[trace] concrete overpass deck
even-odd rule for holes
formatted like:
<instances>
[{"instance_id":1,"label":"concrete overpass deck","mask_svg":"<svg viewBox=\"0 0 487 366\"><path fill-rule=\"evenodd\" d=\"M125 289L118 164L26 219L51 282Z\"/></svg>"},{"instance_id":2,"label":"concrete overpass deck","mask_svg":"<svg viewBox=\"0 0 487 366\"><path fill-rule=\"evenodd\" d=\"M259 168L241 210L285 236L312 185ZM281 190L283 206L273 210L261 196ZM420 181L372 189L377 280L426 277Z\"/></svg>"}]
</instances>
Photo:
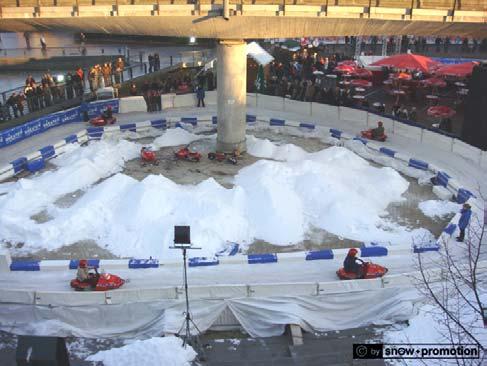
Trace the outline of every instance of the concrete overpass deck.
<instances>
[{"instance_id":1,"label":"concrete overpass deck","mask_svg":"<svg viewBox=\"0 0 487 366\"><path fill-rule=\"evenodd\" d=\"M487 0L288 0L238 0L226 1L198 0L194 1L166 0L0 0L0 31L11 31L15 32L64 30L105 33L178 36L194 36L202 38L234 39L283 37L404 34L424 35L452 35L476 37L484 37L487 32Z\"/></svg>"}]
</instances>

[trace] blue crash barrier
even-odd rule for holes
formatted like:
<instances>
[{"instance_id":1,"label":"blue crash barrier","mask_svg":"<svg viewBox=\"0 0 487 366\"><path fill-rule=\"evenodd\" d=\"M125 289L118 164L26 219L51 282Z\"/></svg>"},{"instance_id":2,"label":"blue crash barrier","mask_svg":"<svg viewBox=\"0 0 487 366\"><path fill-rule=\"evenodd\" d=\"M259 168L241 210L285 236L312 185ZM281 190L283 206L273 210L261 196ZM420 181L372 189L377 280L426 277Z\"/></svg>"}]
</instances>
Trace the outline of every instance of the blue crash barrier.
<instances>
[{"instance_id":1,"label":"blue crash barrier","mask_svg":"<svg viewBox=\"0 0 487 366\"><path fill-rule=\"evenodd\" d=\"M218 122L217 117L217 116L212 116L212 124L217 124L217 120Z\"/></svg>"},{"instance_id":2,"label":"blue crash barrier","mask_svg":"<svg viewBox=\"0 0 487 366\"><path fill-rule=\"evenodd\" d=\"M436 245L424 246L418 246L414 245L413 250L414 253L421 253L431 251L439 251L440 247L438 244L434 244Z\"/></svg>"},{"instance_id":3,"label":"blue crash barrier","mask_svg":"<svg viewBox=\"0 0 487 366\"><path fill-rule=\"evenodd\" d=\"M35 260L33 261L15 261L11 263L10 268L11 271L40 271L40 264L39 266L40 261Z\"/></svg>"},{"instance_id":4,"label":"blue crash barrier","mask_svg":"<svg viewBox=\"0 0 487 366\"><path fill-rule=\"evenodd\" d=\"M102 136L104 132L104 128L102 127L88 127L86 131L87 131L88 137L91 139L101 139Z\"/></svg>"},{"instance_id":5,"label":"blue crash barrier","mask_svg":"<svg viewBox=\"0 0 487 366\"><path fill-rule=\"evenodd\" d=\"M197 117L181 117L180 121L184 123L189 123L196 127L197 123Z\"/></svg>"},{"instance_id":6,"label":"blue crash barrier","mask_svg":"<svg viewBox=\"0 0 487 366\"><path fill-rule=\"evenodd\" d=\"M457 225L452 223L451 223L442 231L445 232L447 234L451 236L455 231L457 227Z\"/></svg>"},{"instance_id":7,"label":"blue crash barrier","mask_svg":"<svg viewBox=\"0 0 487 366\"><path fill-rule=\"evenodd\" d=\"M359 141L363 143L365 146L368 142L368 140L364 138L360 137L354 137L353 140Z\"/></svg>"},{"instance_id":8,"label":"blue crash barrier","mask_svg":"<svg viewBox=\"0 0 487 366\"><path fill-rule=\"evenodd\" d=\"M389 157L394 157L396 153L397 152L393 150L385 147L382 147L378 150L381 152L386 155L391 156Z\"/></svg>"},{"instance_id":9,"label":"blue crash barrier","mask_svg":"<svg viewBox=\"0 0 487 366\"><path fill-rule=\"evenodd\" d=\"M312 260L326 260L333 259L334 257L333 251L330 249L324 249L322 250L312 251L308 251L305 258L307 261Z\"/></svg>"},{"instance_id":10,"label":"blue crash barrier","mask_svg":"<svg viewBox=\"0 0 487 366\"><path fill-rule=\"evenodd\" d=\"M24 170L26 166L27 160L27 158L26 157L23 157L16 159L10 163L12 165L15 174Z\"/></svg>"},{"instance_id":11,"label":"blue crash barrier","mask_svg":"<svg viewBox=\"0 0 487 366\"><path fill-rule=\"evenodd\" d=\"M388 249L385 247L379 246L375 246L365 247L365 246L360 248L362 258L363 257L372 257L387 256L388 254Z\"/></svg>"},{"instance_id":12,"label":"blue crash barrier","mask_svg":"<svg viewBox=\"0 0 487 366\"><path fill-rule=\"evenodd\" d=\"M78 141L78 139L77 135L73 134L68 136L64 139L66 143L74 143Z\"/></svg>"},{"instance_id":13,"label":"blue crash barrier","mask_svg":"<svg viewBox=\"0 0 487 366\"><path fill-rule=\"evenodd\" d=\"M464 203L471 197L473 196L472 192L471 192L468 190L463 188L459 188L457 194L456 199L457 203L463 204Z\"/></svg>"},{"instance_id":14,"label":"blue crash barrier","mask_svg":"<svg viewBox=\"0 0 487 366\"><path fill-rule=\"evenodd\" d=\"M248 258L248 264L268 263L274 263L278 261L277 256L276 254L251 254L247 256Z\"/></svg>"},{"instance_id":15,"label":"blue crash barrier","mask_svg":"<svg viewBox=\"0 0 487 366\"><path fill-rule=\"evenodd\" d=\"M120 130L123 131L127 131L136 132L136 124L134 123L129 123L131 124L126 124L120 125Z\"/></svg>"},{"instance_id":16,"label":"blue crash barrier","mask_svg":"<svg viewBox=\"0 0 487 366\"><path fill-rule=\"evenodd\" d=\"M33 173L39 171L45 167L45 162L43 158L39 158L27 162L26 164L26 168L29 172Z\"/></svg>"},{"instance_id":17,"label":"blue crash barrier","mask_svg":"<svg viewBox=\"0 0 487 366\"><path fill-rule=\"evenodd\" d=\"M208 266L214 266L219 264L219 260L215 257L211 258L203 257L192 257L194 258L189 258L189 267Z\"/></svg>"},{"instance_id":18,"label":"blue crash barrier","mask_svg":"<svg viewBox=\"0 0 487 366\"><path fill-rule=\"evenodd\" d=\"M412 167L423 170L427 170L428 168L428 163L427 163L423 161L412 158L410 159L409 160L409 166Z\"/></svg>"},{"instance_id":19,"label":"blue crash barrier","mask_svg":"<svg viewBox=\"0 0 487 366\"><path fill-rule=\"evenodd\" d=\"M160 260L151 258L149 259L130 259L128 263L128 267L131 269L139 269L154 268L158 268L159 266L159 261Z\"/></svg>"},{"instance_id":20,"label":"blue crash barrier","mask_svg":"<svg viewBox=\"0 0 487 366\"><path fill-rule=\"evenodd\" d=\"M164 119L160 119L158 120L150 121L151 125L151 127L155 128L159 128L161 129L166 127L166 120Z\"/></svg>"},{"instance_id":21,"label":"blue crash barrier","mask_svg":"<svg viewBox=\"0 0 487 366\"><path fill-rule=\"evenodd\" d=\"M285 120L272 118L270 120L270 125L273 126L285 126Z\"/></svg>"},{"instance_id":22,"label":"blue crash barrier","mask_svg":"<svg viewBox=\"0 0 487 366\"><path fill-rule=\"evenodd\" d=\"M41 154L43 159L46 160L47 160L55 156L55 150L53 145L49 145L40 149L39 151Z\"/></svg>"},{"instance_id":23,"label":"blue crash barrier","mask_svg":"<svg viewBox=\"0 0 487 366\"><path fill-rule=\"evenodd\" d=\"M338 130L339 129L330 128L329 131L331 133L332 137L339 139L341 138L342 131Z\"/></svg>"},{"instance_id":24,"label":"blue crash barrier","mask_svg":"<svg viewBox=\"0 0 487 366\"><path fill-rule=\"evenodd\" d=\"M80 113L88 112L88 118L92 118L98 116L110 106L111 106L113 113L119 113L119 99L112 99L108 100L100 101L88 103L83 103L80 107Z\"/></svg>"},{"instance_id":25,"label":"blue crash barrier","mask_svg":"<svg viewBox=\"0 0 487 366\"><path fill-rule=\"evenodd\" d=\"M304 123L300 123L299 126L300 128L304 128L314 130L316 126L314 125L316 124L306 123L302 122Z\"/></svg>"},{"instance_id":26,"label":"blue crash barrier","mask_svg":"<svg viewBox=\"0 0 487 366\"><path fill-rule=\"evenodd\" d=\"M445 187L447 187L450 176L447 173L440 171L437 174L436 180L436 184Z\"/></svg>"},{"instance_id":27,"label":"blue crash barrier","mask_svg":"<svg viewBox=\"0 0 487 366\"><path fill-rule=\"evenodd\" d=\"M255 115L251 115L247 114L246 117L246 121L247 123L256 122L257 117Z\"/></svg>"},{"instance_id":28,"label":"blue crash barrier","mask_svg":"<svg viewBox=\"0 0 487 366\"><path fill-rule=\"evenodd\" d=\"M87 260L89 268L90 267L99 268L100 259L89 259ZM71 259L69 265L69 269L77 269L79 264L79 260L77 259Z\"/></svg>"}]
</instances>

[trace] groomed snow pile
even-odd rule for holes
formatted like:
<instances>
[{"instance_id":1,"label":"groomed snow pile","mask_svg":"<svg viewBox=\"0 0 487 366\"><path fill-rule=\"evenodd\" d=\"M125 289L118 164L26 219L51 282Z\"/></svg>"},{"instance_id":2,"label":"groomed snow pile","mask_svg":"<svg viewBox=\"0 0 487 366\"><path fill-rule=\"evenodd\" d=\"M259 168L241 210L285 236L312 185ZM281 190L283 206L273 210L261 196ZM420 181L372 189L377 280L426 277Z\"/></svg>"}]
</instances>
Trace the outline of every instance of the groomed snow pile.
<instances>
[{"instance_id":1,"label":"groomed snow pile","mask_svg":"<svg viewBox=\"0 0 487 366\"><path fill-rule=\"evenodd\" d=\"M86 358L86 361L97 362L102 362L104 366L141 366L145 365L156 366L190 366L197 354L191 346L182 347L182 339L175 337L156 337L145 340L139 340L122 347L99 352Z\"/></svg>"},{"instance_id":2,"label":"groomed snow pile","mask_svg":"<svg viewBox=\"0 0 487 366\"><path fill-rule=\"evenodd\" d=\"M246 143L247 143L247 152L252 155L256 157L271 159L281 161L292 161L303 160L308 153L300 147L292 144L276 145L268 139L258 139L252 135L248 135Z\"/></svg>"},{"instance_id":3,"label":"groomed snow pile","mask_svg":"<svg viewBox=\"0 0 487 366\"><path fill-rule=\"evenodd\" d=\"M116 142L110 141L101 141L93 143L87 148L82 148L78 145L72 145L66 153L49 162L61 168L54 171L47 171L37 176L21 179L14 184L9 186L9 191L6 195L0 196L0 231L6 239L14 240L16 235L10 236L18 229L22 230L23 222L16 222L17 217L22 216L28 221L30 216L44 209L60 197L68 193L88 187L100 180L121 171L125 161L135 158L139 153L139 148L137 144L124 140Z\"/></svg>"},{"instance_id":4,"label":"groomed snow pile","mask_svg":"<svg viewBox=\"0 0 487 366\"><path fill-rule=\"evenodd\" d=\"M355 240L400 243L410 243L412 238L429 232L423 229L409 230L382 217L389 203L401 201L409 183L391 168L376 168L346 148L332 147L316 153L307 153L300 149L286 145L279 147L267 141L255 139L250 142L251 148L265 157L287 159L286 163L263 159L239 171L233 189L226 189L211 178L196 185L179 185L160 175L147 177L141 182L122 174L117 174L89 189L70 208L61 208L52 204L59 193L50 197L48 190L41 198L52 220L39 224L28 218L42 207L34 193L39 190L20 189L0 198L0 208L8 206L10 214L0 217L0 232L4 240L24 243L24 251L38 248L55 249L81 240L92 239L118 256L144 258L150 256L161 258L179 254L167 248L172 245L174 225L191 224L193 242L204 249L197 254L203 256L211 255L224 247L226 241L238 242L244 245L260 239L276 245L294 244L306 239L307 232L314 226L339 236ZM61 191L67 193L92 183L97 175L82 184L71 181L66 174L67 187ZM37 209L26 209L28 213L15 209L17 203L11 198L18 198L25 208L31 202ZM42 185L47 187L54 186L58 179L54 172ZM82 164L78 168L90 175L94 168L92 162L80 159L90 168L86 171ZM177 136L189 137L184 130L176 129ZM85 149L100 149L94 144ZM118 159L113 169L118 170ZM70 171L71 165L64 168Z\"/></svg>"},{"instance_id":5,"label":"groomed snow pile","mask_svg":"<svg viewBox=\"0 0 487 366\"><path fill-rule=\"evenodd\" d=\"M203 138L207 138L208 136L201 135L197 135L187 131L182 128L176 128L172 129L168 129L159 137L155 139L151 146L155 151L163 147L183 145L186 145L192 142Z\"/></svg>"},{"instance_id":6,"label":"groomed snow pile","mask_svg":"<svg viewBox=\"0 0 487 366\"><path fill-rule=\"evenodd\" d=\"M434 218L440 218L460 211L461 205L450 201L438 200L428 200L419 203L418 208L422 211L424 215Z\"/></svg>"}]
</instances>

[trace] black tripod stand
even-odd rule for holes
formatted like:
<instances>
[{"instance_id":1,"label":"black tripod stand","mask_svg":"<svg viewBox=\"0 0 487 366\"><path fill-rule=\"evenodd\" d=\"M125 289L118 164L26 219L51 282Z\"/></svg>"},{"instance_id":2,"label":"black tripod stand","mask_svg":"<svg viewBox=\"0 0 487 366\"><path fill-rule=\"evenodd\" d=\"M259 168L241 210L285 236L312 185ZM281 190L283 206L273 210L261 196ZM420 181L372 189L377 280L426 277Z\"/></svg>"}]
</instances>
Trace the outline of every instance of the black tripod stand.
<instances>
[{"instance_id":1,"label":"black tripod stand","mask_svg":"<svg viewBox=\"0 0 487 366\"><path fill-rule=\"evenodd\" d=\"M177 334L179 337L183 338L183 348L188 344L194 348L200 348L198 337L197 335L201 333L197 326L193 320L190 312L188 291L187 270L187 248L182 248L183 254L183 261L184 269L183 276L185 295L185 301L186 309L184 315L185 315L185 319L182 325ZM196 331L196 335L191 335L191 324ZM190 248L193 249L200 249L198 248ZM199 353L199 350L194 350ZM182 333L184 328L184 335Z\"/></svg>"}]
</instances>

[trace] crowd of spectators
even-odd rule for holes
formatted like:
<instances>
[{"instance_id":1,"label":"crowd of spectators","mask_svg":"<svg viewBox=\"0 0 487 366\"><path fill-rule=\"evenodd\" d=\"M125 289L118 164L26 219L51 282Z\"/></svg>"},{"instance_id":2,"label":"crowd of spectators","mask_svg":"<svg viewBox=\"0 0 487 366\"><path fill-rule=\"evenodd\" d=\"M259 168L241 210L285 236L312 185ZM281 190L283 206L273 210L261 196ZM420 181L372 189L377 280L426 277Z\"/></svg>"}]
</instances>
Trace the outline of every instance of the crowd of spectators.
<instances>
[{"instance_id":1,"label":"crowd of spectators","mask_svg":"<svg viewBox=\"0 0 487 366\"><path fill-rule=\"evenodd\" d=\"M61 76L53 76L49 70L42 76L41 80L36 80L30 75L26 78L25 85L22 89L9 95L4 103L0 102L0 121L5 121L23 116L25 114L41 110L48 107L65 100L70 100L83 97L85 86L85 72L79 67L74 71ZM93 66L89 69L87 77L90 89L93 94L100 88L107 86L113 86L122 82L122 74L125 67L123 58L119 58L113 63L107 62L102 65L98 64Z\"/></svg>"}]
</instances>

